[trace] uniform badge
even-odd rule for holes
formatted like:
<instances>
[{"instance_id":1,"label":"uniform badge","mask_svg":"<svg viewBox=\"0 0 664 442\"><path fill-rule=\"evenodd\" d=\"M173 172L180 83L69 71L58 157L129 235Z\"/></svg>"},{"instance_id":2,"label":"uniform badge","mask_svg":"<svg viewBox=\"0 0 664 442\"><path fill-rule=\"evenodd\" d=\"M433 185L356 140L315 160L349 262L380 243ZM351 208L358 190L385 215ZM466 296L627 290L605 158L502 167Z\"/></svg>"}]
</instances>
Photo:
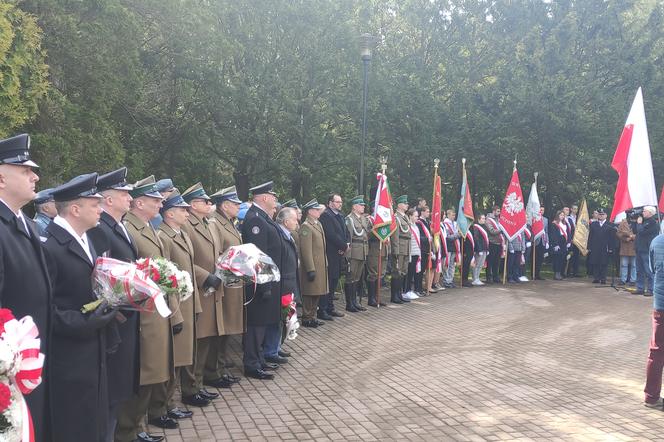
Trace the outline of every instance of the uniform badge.
<instances>
[{"instance_id":1,"label":"uniform badge","mask_svg":"<svg viewBox=\"0 0 664 442\"><path fill-rule=\"evenodd\" d=\"M260 228L258 226L254 226L251 231L255 235L259 233L260 232Z\"/></svg>"},{"instance_id":2,"label":"uniform badge","mask_svg":"<svg viewBox=\"0 0 664 442\"><path fill-rule=\"evenodd\" d=\"M300 232L301 236L307 236L309 233L309 231L305 229L306 230L303 230Z\"/></svg>"}]
</instances>

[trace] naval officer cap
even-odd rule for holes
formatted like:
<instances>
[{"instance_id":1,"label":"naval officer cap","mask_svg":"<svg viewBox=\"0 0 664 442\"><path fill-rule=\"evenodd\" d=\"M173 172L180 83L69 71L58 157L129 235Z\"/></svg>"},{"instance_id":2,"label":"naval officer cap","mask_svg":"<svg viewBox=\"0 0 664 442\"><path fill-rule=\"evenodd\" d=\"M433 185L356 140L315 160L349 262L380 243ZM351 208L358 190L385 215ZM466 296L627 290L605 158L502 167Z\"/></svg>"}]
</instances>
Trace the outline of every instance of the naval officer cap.
<instances>
[{"instance_id":1,"label":"naval officer cap","mask_svg":"<svg viewBox=\"0 0 664 442\"><path fill-rule=\"evenodd\" d=\"M208 201L212 200L206 193L201 183L198 182L183 192L182 196L186 202L190 203L193 199L203 199Z\"/></svg>"},{"instance_id":2,"label":"naval officer cap","mask_svg":"<svg viewBox=\"0 0 664 442\"><path fill-rule=\"evenodd\" d=\"M395 201L396 204L408 204L408 196L406 195L402 195L398 197L397 197Z\"/></svg>"},{"instance_id":3,"label":"naval officer cap","mask_svg":"<svg viewBox=\"0 0 664 442\"><path fill-rule=\"evenodd\" d=\"M270 181L254 187L253 187L249 189L251 194L255 196L257 195L264 194L269 194L277 196L275 195L277 194L273 191L274 183L273 181Z\"/></svg>"},{"instance_id":4,"label":"naval officer cap","mask_svg":"<svg viewBox=\"0 0 664 442\"><path fill-rule=\"evenodd\" d=\"M123 190L130 191L134 187L127 183L126 179L127 175L127 170L126 166L116 170L105 174L98 177L97 184L98 191L100 192L113 189L116 190Z\"/></svg>"},{"instance_id":5,"label":"naval officer cap","mask_svg":"<svg viewBox=\"0 0 664 442\"><path fill-rule=\"evenodd\" d=\"M54 201L52 193L54 189L53 188L50 188L39 191L33 201L35 205L39 205Z\"/></svg>"},{"instance_id":6,"label":"naval officer cap","mask_svg":"<svg viewBox=\"0 0 664 442\"><path fill-rule=\"evenodd\" d=\"M174 208L189 208L190 206L184 199L177 188L174 188L171 194L168 198L163 201L163 205L159 212L162 214L168 210Z\"/></svg>"},{"instance_id":7,"label":"naval officer cap","mask_svg":"<svg viewBox=\"0 0 664 442\"><path fill-rule=\"evenodd\" d=\"M232 186L223 189L211 195L211 198L215 204L220 204L224 201L228 201L237 204L241 204L242 202L238 197L236 186Z\"/></svg>"},{"instance_id":8,"label":"naval officer cap","mask_svg":"<svg viewBox=\"0 0 664 442\"><path fill-rule=\"evenodd\" d=\"M30 153L30 138L28 134L23 134L2 140L0 140L0 164L6 164L27 166L29 167L38 168L39 166L31 160Z\"/></svg>"},{"instance_id":9,"label":"naval officer cap","mask_svg":"<svg viewBox=\"0 0 664 442\"><path fill-rule=\"evenodd\" d=\"M170 192L174 190L175 188L173 182L170 178L163 178L156 182L156 187L158 192L162 193L163 192Z\"/></svg>"},{"instance_id":10,"label":"naval officer cap","mask_svg":"<svg viewBox=\"0 0 664 442\"><path fill-rule=\"evenodd\" d=\"M152 175L136 182L133 186L133 189L129 191L130 195L134 198L143 197L147 197L163 199L163 196L157 191L155 177Z\"/></svg>"},{"instance_id":11,"label":"naval officer cap","mask_svg":"<svg viewBox=\"0 0 664 442\"><path fill-rule=\"evenodd\" d=\"M52 195L55 202L63 202L75 200L81 198L102 198L102 196L97 193L97 188L96 186L98 175L97 173L90 173L75 177L66 183L59 186L52 190Z\"/></svg>"},{"instance_id":12,"label":"naval officer cap","mask_svg":"<svg viewBox=\"0 0 664 442\"><path fill-rule=\"evenodd\" d=\"M290 199L282 204L282 207L287 207L297 209L299 209L296 199Z\"/></svg>"},{"instance_id":13,"label":"naval officer cap","mask_svg":"<svg viewBox=\"0 0 664 442\"><path fill-rule=\"evenodd\" d=\"M366 205L366 201L364 199L364 195L358 195L351 199L351 204L353 205L357 204L362 205Z\"/></svg>"},{"instance_id":14,"label":"naval officer cap","mask_svg":"<svg viewBox=\"0 0 664 442\"><path fill-rule=\"evenodd\" d=\"M318 203L316 199L313 199L303 205L303 210L318 209L323 209L326 207L325 206L319 203Z\"/></svg>"}]
</instances>

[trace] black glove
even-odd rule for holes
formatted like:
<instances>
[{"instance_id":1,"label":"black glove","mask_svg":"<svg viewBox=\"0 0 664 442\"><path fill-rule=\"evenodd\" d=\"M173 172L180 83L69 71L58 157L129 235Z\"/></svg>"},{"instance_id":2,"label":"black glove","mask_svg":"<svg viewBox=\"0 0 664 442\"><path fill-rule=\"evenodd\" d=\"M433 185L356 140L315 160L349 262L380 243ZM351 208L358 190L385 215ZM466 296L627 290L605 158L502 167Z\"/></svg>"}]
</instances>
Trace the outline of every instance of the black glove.
<instances>
[{"instance_id":1,"label":"black glove","mask_svg":"<svg viewBox=\"0 0 664 442\"><path fill-rule=\"evenodd\" d=\"M314 271L309 271L311 272L307 272L307 280L310 282L314 281L314 280L316 276L316 272Z\"/></svg>"},{"instance_id":2,"label":"black glove","mask_svg":"<svg viewBox=\"0 0 664 442\"><path fill-rule=\"evenodd\" d=\"M222 282L220 278L213 274L210 274L206 279L204 283L204 288L208 288L211 287L215 289L215 290L219 288Z\"/></svg>"},{"instance_id":3,"label":"black glove","mask_svg":"<svg viewBox=\"0 0 664 442\"><path fill-rule=\"evenodd\" d=\"M118 307L108 308L108 301L103 301L90 315L87 320L87 325L91 328L95 329L99 329L105 327L108 323L114 319L118 310Z\"/></svg>"},{"instance_id":4,"label":"black glove","mask_svg":"<svg viewBox=\"0 0 664 442\"><path fill-rule=\"evenodd\" d=\"M176 335L183 331L184 325L183 327L183 323L182 323L172 326L172 329L173 335Z\"/></svg>"}]
</instances>

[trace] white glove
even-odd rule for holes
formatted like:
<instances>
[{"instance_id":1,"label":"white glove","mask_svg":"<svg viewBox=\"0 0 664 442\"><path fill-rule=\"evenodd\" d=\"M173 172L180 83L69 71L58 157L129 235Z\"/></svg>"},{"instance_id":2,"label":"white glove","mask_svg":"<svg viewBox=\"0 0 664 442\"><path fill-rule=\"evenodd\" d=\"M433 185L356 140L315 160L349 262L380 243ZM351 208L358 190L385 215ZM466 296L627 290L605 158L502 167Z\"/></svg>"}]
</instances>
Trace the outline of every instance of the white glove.
<instances>
[{"instance_id":1,"label":"white glove","mask_svg":"<svg viewBox=\"0 0 664 442\"><path fill-rule=\"evenodd\" d=\"M560 246L555 246L554 248L554 252L555 250L556 252L560 250Z\"/></svg>"},{"instance_id":2,"label":"white glove","mask_svg":"<svg viewBox=\"0 0 664 442\"><path fill-rule=\"evenodd\" d=\"M531 242L527 242L526 245L527 248L529 248L533 245L532 244Z\"/></svg>"}]
</instances>

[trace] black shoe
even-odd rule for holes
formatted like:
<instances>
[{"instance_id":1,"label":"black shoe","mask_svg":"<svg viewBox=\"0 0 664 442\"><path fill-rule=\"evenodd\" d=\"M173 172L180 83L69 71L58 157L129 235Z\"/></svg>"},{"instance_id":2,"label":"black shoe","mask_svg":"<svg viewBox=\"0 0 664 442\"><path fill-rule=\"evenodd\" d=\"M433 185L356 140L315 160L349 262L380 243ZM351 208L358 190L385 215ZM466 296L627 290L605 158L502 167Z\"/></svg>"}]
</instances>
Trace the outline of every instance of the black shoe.
<instances>
[{"instance_id":1,"label":"black shoe","mask_svg":"<svg viewBox=\"0 0 664 442\"><path fill-rule=\"evenodd\" d=\"M171 418L166 415L156 418L148 419L148 424L164 429L175 429L179 426L176 420Z\"/></svg>"},{"instance_id":2,"label":"black shoe","mask_svg":"<svg viewBox=\"0 0 664 442\"><path fill-rule=\"evenodd\" d=\"M235 384L239 383L241 378L234 376L230 374L226 374L221 377L221 378L225 380L234 384Z\"/></svg>"},{"instance_id":3,"label":"black shoe","mask_svg":"<svg viewBox=\"0 0 664 442\"><path fill-rule=\"evenodd\" d=\"M594 284L596 284L600 283L600 280L599 279L595 279L591 282Z\"/></svg>"},{"instance_id":4,"label":"black shoe","mask_svg":"<svg viewBox=\"0 0 664 442\"><path fill-rule=\"evenodd\" d=\"M326 321L330 321L334 320L334 318L326 312L319 312L317 315L318 319L324 320Z\"/></svg>"},{"instance_id":5,"label":"black shoe","mask_svg":"<svg viewBox=\"0 0 664 442\"><path fill-rule=\"evenodd\" d=\"M632 294L637 295L641 295L645 294L644 290L640 289L638 289L634 291L633 290Z\"/></svg>"},{"instance_id":6,"label":"black shoe","mask_svg":"<svg viewBox=\"0 0 664 442\"><path fill-rule=\"evenodd\" d=\"M651 297L653 296L653 292L647 291L649 292L646 292L642 295L646 297Z\"/></svg>"},{"instance_id":7,"label":"black shoe","mask_svg":"<svg viewBox=\"0 0 664 442\"><path fill-rule=\"evenodd\" d=\"M278 355L282 357L287 358L291 356L291 353L286 351L280 350L278 351Z\"/></svg>"},{"instance_id":8,"label":"black shoe","mask_svg":"<svg viewBox=\"0 0 664 442\"><path fill-rule=\"evenodd\" d=\"M182 402L187 405L199 407L203 407L208 406L211 402L211 400L203 396L199 393L189 396L182 396Z\"/></svg>"},{"instance_id":9,"label":"black shoe","mask_svg":"<svg viewBox=\"0 0 664 442\"><path fill-rule=\"evenodd\" d=\"M462 287L473 287L473 285L469 282L465 281L462 283Z\"/></svg>"},{"instance_id":10,"label":"black shoe","mask_svg":"<svg viewBox=\"0 0 664 442\"><path fill-rule=\"evenodd\" d=\"M494 283L498 283L498 284L502 283L501 279L497 277L494 277L493 280Z\"/></svg>"},{"instance_id":11,"label":"black shoe","mask_svg":"<svg viewBox=\"0 0 664 442\"><path fill-rule=\"evenodd\" d=\"M204 398L211 400L216 399L220 396L219 393L208 391L207 389L203 388L199 390L198 394Z\"/></svg>"},{"instance_id":12,"label":"black shoe","mask_svg":"<svg viewBox=\"0 0 664 442\"><path fill-rule=\"evenodd\" d=\"M331 310L333 311L329 312L329 315L333 317L344 317L345 315L345 314L336 310Z\"/></svg>"},{"instance_id":13,"label":"black shoe","mask_svg":"<svg viewBox=\"0 0 664 442\"><path fill-rule=\"evenodd\" d=\"M266 362L262 367L263 370L272 371L274 371L278 369L279 368L279 364L274 363Z\"/></svg>"},{"instance_id":14,"label":"black shoe","mask_svg":"<svg viewBox=\"0 0 664 442\"><path fill-rule=\"evenodd\" d=\"M304 327L311 328L317 328L319 323L314 320L306 320L308 321L303 321L301 325Z\"/></svg>"},{"instance_id":15,"label":"black shoe","mask_svg":"<svg viewBox=\"0 0 664 442\"><path fill-rule=\"evenodd\" d=\"M317 320L319 319L315 319L313 320L318 326L322 326L326 324L325 323L324 321Z\"/></svg>"},{"instance_id":16,"label":"black shoe","mask_svg":"<svg viewBox=\"0 0 664 442\"><path fill-rule=\"evenodd\" d=\"M265 357L265 360L270 363L283 364L284 364L288 363L288 359L284 357L277 355L278 356Z\"/></svg>"},{"instance_id":17,"label":"black shoe","mask_svg":"<svg viewBox=\"0 0 664 442\"><path fill-rule=\"evenodd\" d=\"M368 301L367 305L371 307L378 307L378 303L374 300L375 301Z\"/></svg>"},{"instance_id":18,"label":"black shoe","mask_svg":"<svg viewBox=\"0 0 664 442\"><path fill-rule=\"evenodd\" d=\"M265 371L261 369L255 370L246 370L245 368L245 376L251 378L253 378L261 380L271 380L274 378L274 374L265 372Z\"/></svg>"},{"instance_id":19,"label":"black shoe","mask_svg":"<svg viewBox=\"0 0 664 442\"><path fill-rule=\"evenodd\" d=\"M606 280L602 279L601 281L600 279L600 283L605 285L606 284Z\"/></svg>"},{"instance_id":20,"label":"black shoe","mask_svg":"<svg viewBox=\"0 0 664 442\"><path fill-rule=\"evenodd\" d=\"M535 279L538 280L546 280L546 278L544 278L538 275Z\"/></svg>"},{"instance_id":21,"label":"black shoe","mask_svg":"<svg viewBox=\"0 0 664 442\"><path fill-rule=\"evenodd\" d=\"M190 418L193 416L193 412L188 410L184 410L177 407L174 408L168 411L167 416L173 419L181 419Z\"/></svg>"},{"instance_id":22,"label":"black shoe","mask_svg":"<svg viewBox=\"0 0 664 442\"><path fill-rule=\"evenodd\" d=\"M164 436L157 435L153 435L146 432L142 432L137 434L137 438L134 442L160 442L164 440Z\"/></svg>"},{"instance_id":23,"label":"black shoe","mask_svg":"<svg viewBox=\"0 0 664 442\"><path fill-rule=\"evenodd\" d=\"M224 377L212 380L204 380L203 383L205 386L209 386L215 388L231 388L231 386L235 383L229 379L225 378L222 378Z\"/></svg>"}]
</instances>

